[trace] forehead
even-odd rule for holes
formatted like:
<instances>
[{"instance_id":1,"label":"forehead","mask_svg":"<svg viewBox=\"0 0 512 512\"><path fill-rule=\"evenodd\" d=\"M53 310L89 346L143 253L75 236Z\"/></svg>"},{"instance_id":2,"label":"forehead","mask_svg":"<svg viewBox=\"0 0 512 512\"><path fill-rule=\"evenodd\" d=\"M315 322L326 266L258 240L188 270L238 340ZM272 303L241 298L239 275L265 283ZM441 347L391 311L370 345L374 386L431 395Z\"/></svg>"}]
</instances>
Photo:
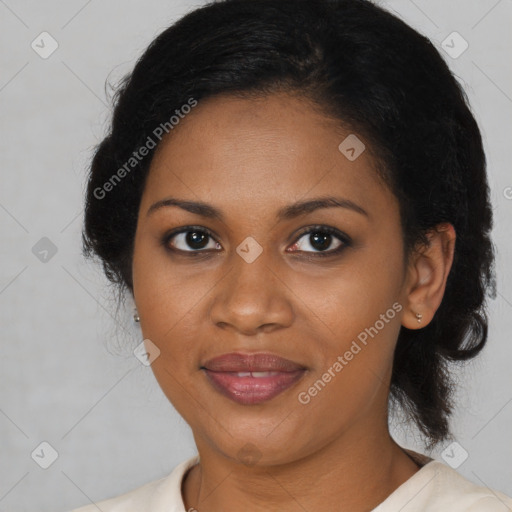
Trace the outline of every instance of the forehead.
<instances>
[{"instance_id":1,"label":"forehead","mask_svg":"<svg viewBox=\"0 0 512 512\"><path fill-rule=\"evenodd\" d=\"M345 140L357 145L357 135L343 128L342 124L324 116L305 99L285 94L276 94L256 99L245 99L229 96L215 97L200 101L190 114L186 115L160 144L152 162L142 203L163 199L166 193L223 205L223 199L229 200L229 206L246 208L250 205L276 209L282 205L312 196L338 193L359 204L371 206L390 199L390 193L377 177L373 159L366 149L352 161L339 147ZM359 152L363 145L354 148Z\"/></svg>"}]
</instances>

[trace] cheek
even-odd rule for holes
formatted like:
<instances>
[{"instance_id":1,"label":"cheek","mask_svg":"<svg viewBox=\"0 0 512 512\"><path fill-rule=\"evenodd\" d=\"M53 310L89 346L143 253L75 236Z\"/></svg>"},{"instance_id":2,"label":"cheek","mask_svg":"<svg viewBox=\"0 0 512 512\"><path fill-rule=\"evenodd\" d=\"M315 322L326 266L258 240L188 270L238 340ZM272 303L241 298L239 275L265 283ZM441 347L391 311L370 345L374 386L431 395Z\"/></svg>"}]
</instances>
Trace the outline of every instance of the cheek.
<instances>
[{"instance_id":1,"label":"cheek","mask_svg":"<svg viewBox=\"0 0 512 512\"><path fill-rule=\"evenodd\" d=\"M343 349L345 344L363 333L360 338L364 338L364 333L377 323L378 335L390 342L395 341L400 322L399 311L403 306L397 302L400 296L402 278L401 269L402 262L396 253L386 253L381 255L373 248L369 247L354 253L336 268L330 269L328 273L313 275L304 272L293 277L293 283L290 287L295 290L305 307L301 314L320 327L326 339L332 339L333 348Z\"/></svg>"},{"instance_id":2,"label":"cheek","mask_svg":"<svg viewBox=\"0 0 512 512\"><path fill-rule=\"evenodd\" d=\"M133 262L134 297L140 317L140 325L143 337L151 340L160 349L160 355L151 365L158 381L165 392L173 395L173 402L183 396L179 386L189 381L192 376L197 376L199 358L202 354L201 350L213 343L207 323L208 319L206 307L219 277L218 273L207 271L201 272L187 271L187 265L177 265L145 235L136 240ZM208 331L208 339L205 338Z\"/></svg>"},{"instance_id":3,"label":"cheek","mask_svg":"<svg viewBox=\"0 0 512 512\"><path fill-rule=\"evenodd\" d=\"M134 296L141 319L144 334L152 335L158 338L164 338L182 318L186 317L193 309L195 304L204 296L205 290L201 285L190 280L183 270L183 266L174 264L163 248L157 246L156 242L147 234L138 234L135 245L132 270L133 274ZM208 283L204 283L205 288Z\"/></svg>"},{"instance_id":4,"label":"cheek","mask_svg":"<svg viewBox=\"0 0 512 512\"><path fill-rule=\"evenodd\" d=\"M319 330L315 339L315 351L322 354L315 372L311 380L315 381L320 378L332 390L323 398L337 401L340 395L349 395L355 403L364 403L382 384L391 370L394 350L400 327L400 313L402 306L394 298L387 288L379 289L372 281L370 294L364 286L364 282L356 278L354 281L344 280L342 289L329 295L328 300L323 296L312 296L308 302L309 314L311 323L315 322ZM320 323L315 317L321 318Z\"/></svg>"},{"instance_id":5,"label":"cheek","mask_svg":"<svg viewBox=\"0 0 512 512\"><path fill-rule=\"evenodd\" d=\"M377 414L383 413L380 407L387 402L388 385L391 374L394 350L401 323L400 316L402 305L397 302L393 281L385 272L379 281L371 271L367 273L352 271L340 276L338 280L331 280L322 288L315 288L317 292L308 294L307 307L309 319L306 323L316 324L319 330L313 338L315 342L315 351L321 354L314 372L299 391L303 393L300 399L304 407L303 426L310 425L312 432L316 430L314 418L329 416L334 421L331 427L326 425L321 428L335 435L338 425L347 425L373 410Z\"/></svg>"},{"instance_id":6,"label":"cheek","mask_svg":"<svg viewBox=\"0 0 512 512\"><path fill-rule=\"evenodd\" d=\"M400 330L403 305L399 303L402 264L399 251L379 251L374 247L368 247L355 253L327 277L312 276L295 280L299 296L304 297L305 306L300 314L308 319L306 325L316 325L318 331L310 334L315 341L315 350L321 355L314 373L302 390L306 393L304 400L311 400L316 403L315 407L328 408L334 407L340 421L359 414L370 404L377 393L384 393L390 377L396 341Z\"/></svg>"}]
</instances>

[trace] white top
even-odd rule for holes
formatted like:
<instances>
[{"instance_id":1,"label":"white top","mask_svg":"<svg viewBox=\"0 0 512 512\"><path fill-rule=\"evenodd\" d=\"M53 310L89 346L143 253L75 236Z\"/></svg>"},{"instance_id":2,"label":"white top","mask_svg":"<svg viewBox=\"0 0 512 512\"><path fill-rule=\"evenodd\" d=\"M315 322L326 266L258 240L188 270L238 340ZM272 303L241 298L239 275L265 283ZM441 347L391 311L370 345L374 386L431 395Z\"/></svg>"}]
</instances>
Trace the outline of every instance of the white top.
<instances>
[{"instance_id":1,"label":"white top","mask_svg":"<svg viewBox=\"0 0 512 512\"><path fill-rule=\"evenodd\" d=\"M412 476L401 485L371 512L505 512L512 511L512 498L500 492L474 484L443 463L410 450L405 450L413 459L424 465ZM186 472L199 461L199 454L176 466L170 474L158 480L153 481L124 494L70 511L75 512L142 512L186 512L181 492L182 481Z\"/></svg>"}]
</instances>

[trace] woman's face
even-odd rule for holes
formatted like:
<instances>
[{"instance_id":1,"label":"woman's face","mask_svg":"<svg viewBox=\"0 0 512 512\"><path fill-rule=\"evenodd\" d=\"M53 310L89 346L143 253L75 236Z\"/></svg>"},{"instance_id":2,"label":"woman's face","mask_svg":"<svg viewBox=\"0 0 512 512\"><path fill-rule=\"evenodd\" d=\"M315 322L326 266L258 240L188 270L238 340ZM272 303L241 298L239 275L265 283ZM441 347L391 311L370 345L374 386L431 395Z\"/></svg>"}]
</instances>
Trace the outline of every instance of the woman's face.
<instances>
[{"instance_id":1,"label":"woman's face","mask_svg":"<svg viewBox=\"0 0 512 512\"><path fill-rule=\"evenodd\" d=\"M354 440L387 433L386 412L393 353L405 309L407 280L397 199L377 179L369 152L347 131L320 115L304 101L281 93L257 100L218 97L203 101L164 138L152 163L141 202L135 240L133 267L134 296L149 351L160 350L151 366L162 390L192 428L199 451L215 450L230 458L273 464L289 462L307 456L340 439ZM291 360L303 369L290 378L223 375L231 394L213 385L203 365L215 356L235 352L247 354L269 353ZM337 199L342 206L315 205L283 214L290 206L328 197ZM169 205L151 209L156 202L169 199L204 203L210 210ZM275 386L278 381L290 384L279 394L261 395L253 386ZM177 229L184 231L166 239L167 234ZM214 208L220 216L206 214Z\"/></svg>"}]
</instances>

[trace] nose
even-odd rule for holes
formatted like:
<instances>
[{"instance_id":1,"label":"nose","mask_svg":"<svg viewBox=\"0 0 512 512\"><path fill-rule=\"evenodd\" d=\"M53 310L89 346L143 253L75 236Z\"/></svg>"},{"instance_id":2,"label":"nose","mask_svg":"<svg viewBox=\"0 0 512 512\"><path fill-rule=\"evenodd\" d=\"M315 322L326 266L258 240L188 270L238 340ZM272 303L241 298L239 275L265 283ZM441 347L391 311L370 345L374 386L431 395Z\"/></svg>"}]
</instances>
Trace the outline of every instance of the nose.
<instances>
[{"instance_id":1,"label":"nose","mask_svg":"<svg viewBox=\"0 0 512 512\"><path fill-rule=\"evenodd\" d=\"M235 253L230 272L216 286L214 299L210 311L211 320L220 328L234 330L239 333L247 335L254 335L261 331L268 332L290 326L293 321L294 313L292 300L293 294L287 286L283 276L278 274L276 270L270 267L264 251L255 261L248 263Z\"/></svg>"}]
</instances>

